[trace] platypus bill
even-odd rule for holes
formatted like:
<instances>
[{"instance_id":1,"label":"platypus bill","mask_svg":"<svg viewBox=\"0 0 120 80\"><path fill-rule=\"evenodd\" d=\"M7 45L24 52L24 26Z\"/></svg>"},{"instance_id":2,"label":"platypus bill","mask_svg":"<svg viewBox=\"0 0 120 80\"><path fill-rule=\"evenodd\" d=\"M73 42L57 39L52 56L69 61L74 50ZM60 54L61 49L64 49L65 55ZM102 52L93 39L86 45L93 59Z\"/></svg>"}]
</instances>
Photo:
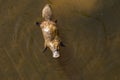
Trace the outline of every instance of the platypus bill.
<instances>
[{"instance_id":1,"label":"platypus bill","mask_svg":"<svg viewBox=\"0 0 120 80\"><path fill-rule=\"evenodd\" d=\"M40 28L41 28L45 43L44 44L44 48L43 52L45 52L47 49L48 48L52 51L53 55L53 58L57 58L60 57L60 52L59 54L60 50L60 46L65 47L65 46L62 42L58 34L58 30L56 26L57 21L53 21L52 18L52 10L50 5L49 4L45 5L45 6L42 11L42 16L44 20L44 21L40 23L38 22L36 22L36 25L40 26Z\"/></svg>"}]
</instances>

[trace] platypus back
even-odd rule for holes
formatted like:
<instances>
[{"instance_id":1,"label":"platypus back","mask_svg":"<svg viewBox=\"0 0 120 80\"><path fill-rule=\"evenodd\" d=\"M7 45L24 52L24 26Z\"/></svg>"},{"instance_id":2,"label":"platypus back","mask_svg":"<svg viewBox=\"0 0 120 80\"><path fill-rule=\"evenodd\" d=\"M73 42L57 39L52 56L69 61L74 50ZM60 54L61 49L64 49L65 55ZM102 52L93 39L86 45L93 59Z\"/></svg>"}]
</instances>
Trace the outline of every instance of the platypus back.
<instances>
[{"instance_id":1,"label":"platypus back","mask_svg":"<svg viewBox=\"0 0 120 80\"><path fill-rule=\"evenodd\" d=\"M53 21L52 18L52 10L50 5L49 4L45 5L45 6L42 11L42 16L44 20L40 23L41 22L36 22L36 24L38 27L39 25L42 31L45 42L44 44L44 48L43 52L45 52L47 49L48 48L52 51L54 59L55 58L61 57L60 56L60 52L59 54L60 48L60 46L64 46L62 43L61 39L59 38L58 31L56 24L56 21Z\"/></svg>"},{"instance_id":2,"label":"platypus back","mask_svg":"<svg viewBox=\"0 0 120 80\"><path fill-rule=\"evenodd\" d=\"M46 4L42 11L42 17L46 20L51 20L52 16L52 10L50 5L48 4Z\"/></svg>"}]
</instances>

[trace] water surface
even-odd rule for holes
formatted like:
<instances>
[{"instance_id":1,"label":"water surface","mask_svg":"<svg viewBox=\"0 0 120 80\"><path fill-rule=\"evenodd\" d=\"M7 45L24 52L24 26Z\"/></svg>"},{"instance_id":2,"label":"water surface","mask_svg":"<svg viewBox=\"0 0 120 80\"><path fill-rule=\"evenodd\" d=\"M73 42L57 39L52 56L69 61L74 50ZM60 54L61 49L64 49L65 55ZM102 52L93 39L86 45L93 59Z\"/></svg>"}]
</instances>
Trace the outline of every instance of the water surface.
<instances>
[{"instance_id":1,"label":"water surface","mask_svg":"<svg viewBox=\"0 0 120 80\"><path fill-rule=\"evenodd\" d=\"M119 0L62 0L7 0L0 0L0 38L0 80L119 80L120 78L120 50L120 9ZM52 54L49 49L44 53L42 53L44 42L40 28L35 25L35 21L42 21L41 12L43 6L47 3L51 4L53 8L54 18L58 20L58 27L62 40L66 46L65 48L61 48L61 57L58 59L52 59Z\"/></svg>"}]
</instances>

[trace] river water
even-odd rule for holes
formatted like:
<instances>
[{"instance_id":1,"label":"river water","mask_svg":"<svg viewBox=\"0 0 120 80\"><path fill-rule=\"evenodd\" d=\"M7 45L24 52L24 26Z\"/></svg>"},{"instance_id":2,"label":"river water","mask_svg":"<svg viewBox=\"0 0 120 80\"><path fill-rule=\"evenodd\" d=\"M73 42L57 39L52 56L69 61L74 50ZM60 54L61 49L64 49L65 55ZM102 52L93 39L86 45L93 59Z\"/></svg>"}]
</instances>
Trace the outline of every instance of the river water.
<instances>
[{"instance_id":1,"label":"river water","mask_svg":"<svg viewBox=\"0 0 120 80\"><path fill-rule=\"evenodd\" d=\"M120 80L120 42L120 9L119 0L16 0L0 0L0 80ZM45 4L49 3L52 5L54 15L54 19L58 21L57 26L59 30L60 36L62 40L66 47L61 48L60 55L61 53L61 57L57 59L53 59L51 51L49 49L44 53L42 53L44 42L42 34L41 29L35 25L35 21L41 21L43 20L41 16L41 11Z\"/></svg>"}]
</instances>

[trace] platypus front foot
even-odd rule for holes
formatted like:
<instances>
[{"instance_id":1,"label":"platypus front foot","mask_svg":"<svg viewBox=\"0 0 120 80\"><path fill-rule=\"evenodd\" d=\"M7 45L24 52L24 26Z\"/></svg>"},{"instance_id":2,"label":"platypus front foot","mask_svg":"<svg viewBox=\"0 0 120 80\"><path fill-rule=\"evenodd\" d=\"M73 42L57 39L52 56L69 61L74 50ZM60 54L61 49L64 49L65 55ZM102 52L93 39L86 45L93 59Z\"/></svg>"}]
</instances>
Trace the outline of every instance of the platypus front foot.
<instances>
[{"instance_id":1,"label":"platypus front foot","mask_svg":"<svg viewBox=\"0 0 120 80\"><path fill-rule=\"evenodd\" d=\"M45 47L42 52L44 53L47 49L47 47Z\"/></svg>"},{"instance_id":2,"label":"platypus front foot","mask_svg":"<svg viewBox=\"0 0 120 80\"><path fill-rule=\"evenodd\" d=\"M60 46L65 47L67 47L62 43L64 42L60 42Z\"/></svg>"},{"instance_id":3,"label":"platypus front foot","mask_svg":"<svg viewBox=\"0 0 120 80\"><path fill-rule=\"evenodd\" d=\"M40 26L40 22L36 22L36 24L35 22L36 26Z\"/></svg>"}]
</instances>

